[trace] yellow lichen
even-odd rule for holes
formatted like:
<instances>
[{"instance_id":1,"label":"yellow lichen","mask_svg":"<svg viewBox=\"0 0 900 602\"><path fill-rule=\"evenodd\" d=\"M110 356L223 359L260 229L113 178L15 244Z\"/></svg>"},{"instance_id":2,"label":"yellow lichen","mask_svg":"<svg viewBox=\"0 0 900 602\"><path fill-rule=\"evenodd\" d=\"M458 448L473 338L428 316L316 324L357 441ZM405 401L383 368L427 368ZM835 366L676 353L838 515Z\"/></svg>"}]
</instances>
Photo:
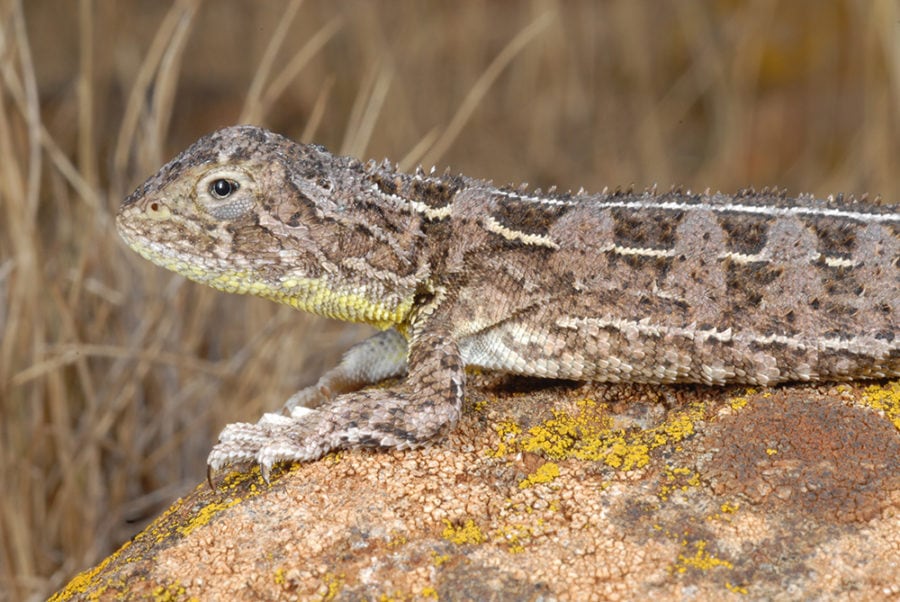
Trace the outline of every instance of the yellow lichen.
<instances>
[{"instance_id":1,"label":"yellow lichen","mask_svg":"<svg viewBox=\"0 0 900 602\"><path fill-rule=\"evenodd\" d=\"M721 567L731 569L734 565L729 561L718 558L706 551L707 542L701 540L694 542L695 553L689 557L683 554L678 554L678 560L672 568L675 572L684 573L690 568L700 570L708 570Z\"/></svg>"},{"instance_id":2,"label":"yellow lichen","mask_svg":"<svg viewBox=\"0 0 900 602\"><path fill-rule=\"evenodd\" d=\"M156 602L173 602L177 601L190 602L194 602L198 600L196 597L185 597L186 593L186 588L179 583L175 583L167 586L159 586L153 589L151 593L152 599Z\"/></svg>"},{"instance_id":3,"label":"yellow lichen","mask_svg":"<svg viewBox=\"0 0 900 602\"><path fill-rule=\"evenodd\" d=\"M445 519L445 527L442 532L442 537L451 542L458 545L483 543L486 539L484 535L472 519L467 519L465 523L455 527L450 521Z\"/></svg>"},{"instance_id":4,"label":"yellow lichen","mask_svg":"<svg viewBox=\"0 0 900 602\"><path fill-rule=\"evenodd\" d=\"M323 602L335 599L342 588L344 581L344 576L331 573L326 573L323 578L323 587L324 591L321 598Z\"/></svg>"},{"instance_id":5,"label":"yellow lichen","mask_svg":"<svg viewBox=\"0 0 900 602\"><path fill-rule=\"evenodd\" d=\"M573 453L583 435L595 435L596 426L588 423L579 415L573 417L562 411L554 410L552 418L530 429L527 434L520 442L520 447L525 451L537 453L543 453L552 458L564 458ZM583 426L586 430L582 431Z\"/></svg>"},{"instance_id":6,"label":"yellow lichen","mask_svg":"<svg viewBox=\"0 0 900 602\"><path fill-rule=\"evenodd\" d=\"M746 406L749 401L749 397L755 394L756 390L753 388L747 388L741 396L734 397L730 401L730 405L733 410L739 410Z\"/></svg>"},{"instance_id":7,"label":"yellow lichen","mask_svg":"<svg viewBox=\"0 0 900 602\"><path fill-rule=\"evenodd\" d=\"M585 399L577 402L578 411L574 416L560 410L552 411L553 417L534 427L518 440L519 450L536 453L542 453L554 459L574 458L588 460L603 460L608 455L610 446L615 443L621 432L610 429L611 420L605 415L593 400Z\"/></svg>"},{"instance_id":8,"label":"yellow lichen","mask_svg":"<svg viewBox=\"0 0 900 602\"><path fill-rule=\"evenodd\" d=\"M495 532L495 537L502 542L507 544L508 551L512 553L519 553L524 552L525 548L524 546L525 542L533 538L533 532L530 527L523 525L510 525L499 527Z\"/></svg>"},{"instance_id":9,"label":"yellow lichen","mask_svg":"<svg viewBox=\"0 0 900 602\"><path fill-rule=\"evenodd\" d=\"M534 485L551 482L560 476L560 472L559 467L556 463L548 462L538 468L535 472L531 474L518 484L520 489L525 489Z\"/></svg>"},{"instance_id":10,"label":"yellow lichen","mask_svg":"<svg viewBox=\"0 0 900 602\"><path fill-rule=\"evenodd\" d=\"M606 455L602 460L611 467L627 471L646 466L649 462L649 455L650 447L644 443L627 442L624 437L616 436L611 441Z\"/></svg>"},{"instance_id":11,"label":"yellow lichen","mask_svg":"<svg viewBox=\"0 0 900 602\"><path fill-rule=\"evenodd\" d=\"M284 567L280 567L274 571L274 582L278 585L284 585L286 582L286 571Z\"/></svg>"},{"instance_id":12,"label":"yellow lichen","mask_svg":"<svg viewBox=\"0 0 900 602\"><path fill-rule=\"evenodd\" d=\"M184 524L178 526L177 530L181 535L186 536L198 528L207 524L219 513L240 503L245 499L259 495L263 491L258 484L263 482L259 467L255 466L248 472L233 472L227 475L217 489L218 493L223 494L235 490L249 481L253 481L246 488L248 494L244 497L222 497L220 501L212 502L199 509L191 519Z\"/></svg>"},{"instance_id":13,"label":"yellow lichen","mask_svg":"<svg viewBox=\"0 0 900 602\"><path fill-rule=\"evenodd\" d=\"M106 558L94 567L78 574L73 578L69 582L64 588L53 595L48 602L59 602L73 598L77 594L83 594L93 587L95 578L114 560L120 556L125 549L131 545L131 542L126 542L118 551ZM94 592L98 596L103 593L104 589Z\"/></svg>"},{"instance_id":14,"label":"yellow lichen","mask_svg":"<svg viewBox=\"0 0 900 602\"><path fill-rule=\"evenodd\" d=\"M498 457L517 451L540 453L553 459L573 459L604 462L611 467L626 471L642 468L649 463L651 450L661 446L680 442L694 433L694 423L704 415L704 405L697 403L686 410L674 413L663 423L655 427L643 430L614 429L605 409L589 398L577 402L577 411L574 415L561 410L553 410L551 418L531 428L524 435L516 423L502 422L495 429L502 440L492 455Z\"/></svg>"},{"instance_id":15,"label":"yellow lichen","mask_svg":"<svg viewBox=\"0 0 900 602\"><path fill-rule=\"evenodd\" d=\"M394 548L399 547L407 543L408 540L404 534L395 531L391 533L389 541L387 543L387 548Z\"/></svg>"},{"instance_id":16,"label":"yellow lichen","mask_svg":"<svg viewBox=\"0 0 900 602\"><path fill-rule=\"evenodd\" d=\"M515 423L511 421L501 421L494 425L494 429L500 439L497 448L490 455L494 457L502 457L511 452L510 444L521 432L521 428Z\"/></svg>"},{"instance_id":17,"label":"yellow lichen","mask_svg":"<svg viewBox=\"0 0 900 602\"><path fill-rule=\"evenodd\" d=\"M872 408L883 412L896 428L900 431L900 381L895 381L882 385L873 385L866 388L864 392L863 403Z\"/></svg>"},{"instance_id":18,"label":"yellow lichen","mask_svg":"<svg viewBox=\"0 0 900 602\"><path fill-rule=\"evenodd\" d=\"M716 521L731 522L732 518L730 515L736 513L740 506L736 503L725 502L719 506L719 512L714 513L706 517L706 520L711 521Z\"/></svg>"},{"instance_id":19,"label":"yellow lichen","mask_svg":"<svg viewBox=\"0 0 900 602\"><path fill-rule=\"evenodd\" d=\"M685 491L700 484L700 476L689 468L685 467L676 467L667 465L665 468L665 481L661 486L658 495L661 500L667 500L670 495L676 491Z\"/></svg>"},{"instance_id":20,"label":"yellow lichen","mask_svg":"<svg viewBox=\"0 0 900 602\"><path fill-rule=\"evenodd\" d=\"M732 584L726 581L725 586L728 590L734 593L743 595L748 593L748 589L745 587Z\"/></svg>"},{"instance_id":21,"label":"yellow lichen","mask_svg":"<svg viewBox=\"0 0 900 602\"><path fill-rule=\"evenodd\" d=\"M332 465L338 464L343 459L344 455L344 450L337 450L325 454L320 461L323 462L327 462ZM291 471L293 471L297 467L301 465L300 463L296 463L292 466Z\"/></svg>"},{"instance_id":22,"label":"yellow lichen","mask_svg":"<svg viewBox=\"0 0 900 602\"><path fill-rule=\"evenodd\" d=\"M740 396L742 397L735 397L730 400L730 405L732 409L736 411L741 409L746 406L749 400L747 397Z\"/></svg>"},{"instance_id":23,"label":"yellow lichen","mask_svg":"<svg viewBox=\"0 0 900 602\"><path fill-rule=\"evenodd\" d=\"M437 590L429 586L422 589L421 594L421 598L430 598L438 601L438 595Z\"/></svg>"},{"instance_id":24,"label":"yellow lichen","mask_svg":"<svg viewBox=\"0 0 900 602\"><path fill-rule=\"evenodd\" d=\"M188 535L198 528L207 524L219 513L241 502L242 498L236 497L220 502L213 502L199 509L192 519L184 524L177 527L177 531L184 536Z\"/></svg>"},{"instance_id":25,"label":"yellow lichen","mask_svg":"<svg viewBox=\"0 0 900 602\"><path fill-rule=\"evenodd\" d=\"M661 433L664 434L668 441L676 442L684 439L694 434L694 422L698 417L697 412L688 411L677 413L663 424L659 427ZM659 439L659 432L653 440L661 446L667 442Z\"/></svg>"},{"instance_id":26,"label":"yellow lichen","mask_svg":"<svg viewBox=\"0 0 900 602\"><path fill-rule=\"evenodd\" d=\"M147 541L160 543L174 536L186 536L198 528L208 523L219 513L239 503L247 497L252 497L262 492L256 483L251 483L247 488L248 495L241 497L226 497L227 493L250 480L262 481L258 467L246 473L232 473L225 477L216 489L222 501L214 501L193 512L191 516L180 523L173 522L173 515L184 511L184 499L179 499L129 542L125 543L120 549L102 561L95 567L77 575L61 590L49 599L57 602L90 592L87 597L91 599L99 598L110 587L123 585L112 582L96 583L96 579L113 561L117 561L132 544ZM160 586L153 593L154 598L160 600L177 599L184 600L184 595L170 587ZM206 487L205 483L197 486L198 490ZM124 561L131 562L137 559L131 558Z\"/></svg>"}]
</instances>

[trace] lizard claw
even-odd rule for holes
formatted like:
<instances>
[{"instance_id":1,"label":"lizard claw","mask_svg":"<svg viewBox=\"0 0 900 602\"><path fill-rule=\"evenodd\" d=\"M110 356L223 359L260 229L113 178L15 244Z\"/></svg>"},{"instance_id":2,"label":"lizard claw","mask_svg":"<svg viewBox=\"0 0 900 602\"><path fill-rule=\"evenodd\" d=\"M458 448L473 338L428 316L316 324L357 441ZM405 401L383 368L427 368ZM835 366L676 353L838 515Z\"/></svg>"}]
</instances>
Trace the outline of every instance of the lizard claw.
<instances>
[{"instance_id":1,"label":"lizard claw","mask_svg":"<svg viewBox=\"0 0 900 602\"><path fill-rule=\"evenodd\" d=\"M318 446L309 444L311 433L309 420L316 411L300 407L294 409L291 417L275 413L265 414L256 424L246 423L234 423L226 426L219 437L219 441L213 448L208 457L207 479L213 489L212 477L217 471L226 466L257 463L264 481L269 484L273 466L280 462L313 460L326 451Z\"/></svg>"},{"instance_id":2,"label":"lizard claw","mask_svg":"<svg viewBox=\"0 0 900 602\"><path fill-rule=\"evenodd\" d=\"M267 485L271 485L270 478L271 471L272 465L263 463L259 464L260 469L260 473L263 479Z\"/></svg>"}]
</instances>

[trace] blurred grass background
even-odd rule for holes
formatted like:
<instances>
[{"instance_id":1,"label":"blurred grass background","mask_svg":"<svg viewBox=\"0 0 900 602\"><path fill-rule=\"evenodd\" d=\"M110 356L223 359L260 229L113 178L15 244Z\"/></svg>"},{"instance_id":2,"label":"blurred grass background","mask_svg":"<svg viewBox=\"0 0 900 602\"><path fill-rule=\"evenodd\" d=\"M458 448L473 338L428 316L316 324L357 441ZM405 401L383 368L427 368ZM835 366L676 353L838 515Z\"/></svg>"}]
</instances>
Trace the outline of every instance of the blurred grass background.
<instances>
[{"instance_id":1,"label":"blurred grass background","mask_svg":"<svg viewBox=\"0 0 900 602\"><path fill-rule=\"evenodd\" d=\"M774 185L821 194L866 191L900 201L900 8L895 0L657 2L652 0L490 2L356 1L144 0L0 0L0 518L0 599L39 599L63 585L74 573L99 561L203 478L206 454L224 423L255 418L313 380L366 331L305 316L266 301L218 294L156 268L125 248L115 234L112 217L123 196L196 137L223 125L249 121L346 154L441 166L493 180L598 190L607 185L684 184L698 189Z\"/></svg>"}]
</instances>

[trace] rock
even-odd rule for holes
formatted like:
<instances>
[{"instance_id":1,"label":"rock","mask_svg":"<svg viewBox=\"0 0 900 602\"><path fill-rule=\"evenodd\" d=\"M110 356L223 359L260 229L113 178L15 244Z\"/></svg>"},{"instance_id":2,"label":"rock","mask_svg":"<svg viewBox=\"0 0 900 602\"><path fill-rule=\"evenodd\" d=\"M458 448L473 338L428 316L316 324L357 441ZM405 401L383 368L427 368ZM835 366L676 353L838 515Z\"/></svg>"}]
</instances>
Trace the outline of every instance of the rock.
<instances>
[{"instance_id":1,"label":"rock","mask_svg":"<svg viewBox=\"0 0 900 602\"><path fill-rule=\"evenodd\" d=\"M464 418L450 436L423 449L403 452L346 452L274 473L272 485L265 485L256 470L219 477L215 492L202 484L99 566L76 577L54 600L136 598L220 600L249 599L597 600L616 599L876 599L900 596L900 432L900 383L800 386L755 391L715 388L552 384L473 377Z\"/></svg>"}]
</instances>

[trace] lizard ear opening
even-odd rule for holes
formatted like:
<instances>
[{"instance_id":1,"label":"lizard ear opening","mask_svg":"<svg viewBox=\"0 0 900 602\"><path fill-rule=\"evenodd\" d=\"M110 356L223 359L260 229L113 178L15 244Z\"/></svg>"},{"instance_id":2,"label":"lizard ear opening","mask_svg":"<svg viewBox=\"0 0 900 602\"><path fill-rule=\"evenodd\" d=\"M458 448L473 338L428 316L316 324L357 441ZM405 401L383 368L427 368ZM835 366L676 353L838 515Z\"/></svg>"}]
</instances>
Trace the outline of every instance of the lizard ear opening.
<instances>
[{"instance_id":1,"label":"lizard ear opening","mask_svg":"<svg viewBox=\"0 0 900 602\"><path fill-rule=\"evenodd\" d=\"M195 199L198 206L202 211L219 220L234 220L248 213L255 206L255 182L249 174L242 170L231 167L227 168L220 168L209 170L198 182L195 191Z\"/></svg>"}]
</instances>

